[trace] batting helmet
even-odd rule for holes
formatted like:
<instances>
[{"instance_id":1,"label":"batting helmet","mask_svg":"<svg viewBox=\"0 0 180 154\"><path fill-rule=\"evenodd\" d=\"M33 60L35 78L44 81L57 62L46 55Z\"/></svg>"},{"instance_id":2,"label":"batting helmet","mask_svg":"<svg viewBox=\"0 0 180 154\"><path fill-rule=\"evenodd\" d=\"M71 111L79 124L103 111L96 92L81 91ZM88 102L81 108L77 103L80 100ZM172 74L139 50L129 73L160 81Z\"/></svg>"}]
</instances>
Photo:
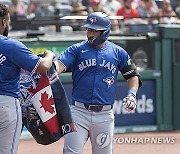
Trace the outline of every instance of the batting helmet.
<instances>
[{"instance_id":1,"label":"batting helmet","mask_svg":"<svg viewBox=\"0 0 180 154\"><path fill-rule=\"evenodd\" d=\"M106 41L109 35L111 28L111 23L110 19L107 14L106 14L102 12L94 12L90 14L89 14L87 18L86 23L83 27L102 31L101 35L94 39L93 42L94 45L98 45Z\"/></svg>"}]
</instances>

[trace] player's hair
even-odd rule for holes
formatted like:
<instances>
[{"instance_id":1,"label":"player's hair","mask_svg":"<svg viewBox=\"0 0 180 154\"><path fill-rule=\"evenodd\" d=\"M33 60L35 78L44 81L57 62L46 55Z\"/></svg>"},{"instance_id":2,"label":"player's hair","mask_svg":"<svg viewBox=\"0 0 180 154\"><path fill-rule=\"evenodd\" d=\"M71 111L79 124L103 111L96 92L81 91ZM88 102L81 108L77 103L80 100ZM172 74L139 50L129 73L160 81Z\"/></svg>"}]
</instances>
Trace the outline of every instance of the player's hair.
<instances>
[{"instance_id":1,"label":"player's hair","mask_svg":"<svg viewBox=\"0 0 180 154\"><path fill-rule=\"evenodd\" d=\"M6 5L0 4L0 18L4 17L8 15L9 11L8 7Z\"/></svg>"}]
</instances>

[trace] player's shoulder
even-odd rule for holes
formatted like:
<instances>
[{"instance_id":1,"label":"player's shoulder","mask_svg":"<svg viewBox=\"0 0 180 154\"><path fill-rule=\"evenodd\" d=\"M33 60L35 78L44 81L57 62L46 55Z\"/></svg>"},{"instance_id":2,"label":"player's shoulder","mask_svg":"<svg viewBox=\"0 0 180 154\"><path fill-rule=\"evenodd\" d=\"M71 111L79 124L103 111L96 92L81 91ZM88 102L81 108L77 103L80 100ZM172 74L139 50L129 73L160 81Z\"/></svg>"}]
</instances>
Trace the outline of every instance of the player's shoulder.
<instances>
[{"instance_id":1,"label":"player's shoulder","mask_svg":"<svg viewBox=\"0 0 180 154\"><path fill-rule=\"evenodd\" d=\"M123 52L122 51L124 52L125 50L120 46L110 41L107 41L107 43L112 49L113 47L114 52L115 51Z\"/></svg>"},{"instance_id":2,"label":"player's shoulder","mask_svg":"<svg viewBox=\"0 0 180 154\"><path fill-rule=\"evenodd\" d=\"M77 50L78 51L80 49L85 48L83 47L87 45L87 41L81 41L83 42L76 43L72 45L68 48L68 50L72 50L76 51Z\"/></svg>"},{"instance_id":3,"label":"player's shoulder","mask_svg":"<svg viewBox=\"0 0 180 154\"><path fill-rule=\"evenodd\" d=\"M1 41L4 47L9 48L15 49L18 48L26 47L23 43L17 40L3 36L2 38L1 36Z\"/></svg>"}]
</instances>

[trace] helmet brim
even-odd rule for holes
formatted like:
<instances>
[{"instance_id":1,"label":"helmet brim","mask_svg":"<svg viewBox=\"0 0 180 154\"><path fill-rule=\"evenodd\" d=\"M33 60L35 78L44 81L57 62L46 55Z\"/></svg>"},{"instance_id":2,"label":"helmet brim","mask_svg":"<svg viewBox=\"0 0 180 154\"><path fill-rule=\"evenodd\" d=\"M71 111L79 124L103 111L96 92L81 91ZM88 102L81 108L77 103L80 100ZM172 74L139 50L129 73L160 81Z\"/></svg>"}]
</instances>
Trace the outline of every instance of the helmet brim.
<instances>
[{"instance_id":1,"label":"helmet brim","mask_svg":"<svg viewBox=\"0 0 180 154\"><path fill-rule=\"evenodd\" d=\"M96 30L106 30L107 28L99 26L95 25L97 26L95 26L91 24L86 24L83 26L81 27L88 28Z\"/></svg>"}]
</instances>

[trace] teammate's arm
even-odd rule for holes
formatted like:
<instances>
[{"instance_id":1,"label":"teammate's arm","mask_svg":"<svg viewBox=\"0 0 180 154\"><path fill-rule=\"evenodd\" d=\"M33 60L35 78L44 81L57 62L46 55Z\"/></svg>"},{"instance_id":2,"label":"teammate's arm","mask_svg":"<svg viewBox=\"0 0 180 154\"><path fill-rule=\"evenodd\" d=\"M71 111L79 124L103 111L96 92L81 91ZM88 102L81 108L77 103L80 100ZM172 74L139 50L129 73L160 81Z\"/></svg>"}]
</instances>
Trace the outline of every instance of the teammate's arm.
<instances>
[{"instance_id":1,"label":"teammate's arm","mask_svg":"<svg viewBox=\"0 0 180 154\"><path fill-rule=\"evenodd\" d=\"M44 73L48 71L52 65L52 62L55 57L55 55L52 51L46 50L44 53L42 58L41 59L39 66L37 67L36 72L39 72Z\"/></svg>"},{"instance_id":2,"label":"teammate's arm","mask_svg":"<svg viewBox=\"0 0 180 154\"><path fill-rule=\"evenodd\" d=\"M56 67L56 70L58 74L62 73L66 68L65 67L59 60L58 60L54 62Z\"/></svg>"}]
</instances>

